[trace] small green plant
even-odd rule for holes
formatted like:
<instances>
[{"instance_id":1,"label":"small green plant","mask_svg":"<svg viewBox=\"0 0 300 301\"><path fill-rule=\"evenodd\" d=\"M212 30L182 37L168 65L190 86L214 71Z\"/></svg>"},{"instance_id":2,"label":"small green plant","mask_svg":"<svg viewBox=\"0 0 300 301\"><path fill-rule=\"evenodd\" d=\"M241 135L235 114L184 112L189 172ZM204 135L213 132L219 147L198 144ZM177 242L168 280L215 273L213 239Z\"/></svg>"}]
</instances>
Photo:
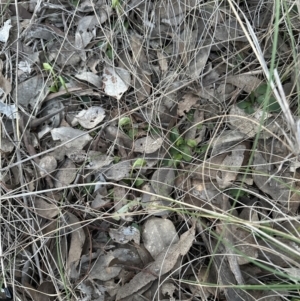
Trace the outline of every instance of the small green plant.
<instances>
[{"instance_id":1,"label":"small green plant","mask_svg":"<svg viewBox=\"0 0 300 301\"><path fill-rule=\"evenodd\" d=\"M238 107L244 110L247 114L251 114L255 112L255 107L258 105L264 105L264 101L267 99L266 94L268 87L269 86L265 83L261 85L257 88L257 89L251 92L248 98L238 104ZM273 95L271 95L268 100L268 102L266 105L266 110L269 112L279 112L280 110L280 106L277 101Z\"/></svg>"},{"instance_id":2,"label":"small green plant","mask_svg":"<svg viewBox=\"0 0 300 301\"><path fill-rule=\"evenodd\" d=\"M60 87L60 84L67 92L68 94L68 89L67 89L65 81L62 76L56 74L54 71L53 67L48 63L43 63L43 68L51 74L53 78L53 83L51 87L50 86L50 91L53 92L58 92Z\"/></svg>"},{"instance_id":3,"label":"small green plant","mask_svg":"<svg viewBox=\"0 0 300 301\"><path fill-rule=\"evenodd\" d=\"M242 197L244 197L248 196L248 193L245 191L241 189L235 188L231 188L228 192L228 193L232 198L236 200Z\"/></svg>"},{"instance_id":4,"label":"small green plant","mask_svg":"<svg viewBox=\"0 0 300 301\"><path fill-rule=\"evenodd\" d=\"M182 161L189 162L191 162L193 158L193 153L196 152L197 148L197 144L196 140L190 139L185 140L179 132L178 128L174 127L175 128L171 129L170 136L170 141L172 142L172 146L169 151L170 157L169 159L165 159L163 164L168 166L177 165Z\"/></svg>"},{"instance_id":5,"label":"small green plant","mask_svg":"<svg viewBox=\"0 0 300 301\"><path fill-rule=\"evenodd\" d=\"M126 134L132 139L136 138L135 137L138 133L138 129L137 129L133 127L131 119L128 117L122 117L119 121L119 126L124 132Z\"/></svg>"},{"instance_id":6,"label":"small green plant","mask_svg":"<svg viewBox=\"0 0 300 301\"><path fill-rule=\"evenodd\" d=\"M118 9L119 8L121 4L120 5L120 0L112 0L112 5L110 6L114 9Z\"/></svg>"}]
</instances>

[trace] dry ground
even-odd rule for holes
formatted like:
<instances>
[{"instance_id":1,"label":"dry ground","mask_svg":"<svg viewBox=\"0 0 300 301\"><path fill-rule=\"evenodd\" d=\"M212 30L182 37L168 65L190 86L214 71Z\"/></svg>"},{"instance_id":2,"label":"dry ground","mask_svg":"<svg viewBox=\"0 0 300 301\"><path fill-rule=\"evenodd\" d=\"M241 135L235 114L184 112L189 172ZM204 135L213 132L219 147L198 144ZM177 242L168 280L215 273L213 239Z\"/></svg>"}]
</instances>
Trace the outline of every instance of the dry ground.
<instances>
[{"instance_id":1,"label":"dry ground","mask_svg":"<svg viewBox=\"0 0 300 301\"><path fill-rule=\"evenodd\" d=\"M0 43L1 47L0 97L1 127L0 150L1 217L0 234L0 279L2 287L2 300L42 301L67 300L97 301L130 300L294 300L299 300L300 263L299 183L300 125L299 121L300 5L296 0L256 1L228 0L224 1L178 0L90 0L18 1L0 1L1 13Z\"/></svg>"}]
</instances>

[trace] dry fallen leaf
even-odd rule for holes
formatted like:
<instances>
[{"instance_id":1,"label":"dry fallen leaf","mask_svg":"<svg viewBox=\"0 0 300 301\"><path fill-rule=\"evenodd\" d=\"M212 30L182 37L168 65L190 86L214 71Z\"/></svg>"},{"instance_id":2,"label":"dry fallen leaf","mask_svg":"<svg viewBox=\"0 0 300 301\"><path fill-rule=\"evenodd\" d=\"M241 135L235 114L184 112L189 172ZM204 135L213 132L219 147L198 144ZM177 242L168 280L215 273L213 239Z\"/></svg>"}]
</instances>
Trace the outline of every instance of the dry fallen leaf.
<instances>
[{"instance_id":1,"label":"dry fallen leaf","mask_svg":"<svg viewBox=\"0 0 300 301\"><path fill-rule=\"evenodd\" d=\"M169 168L161 169L156 170L152 176L150 183L146 183L142 188L144 192L142 198L142 206L147 212L157 216L161 216L170 212L164 207L170 207L172 204L172 202L165 199L162 197L169 197L174 187L175 174L174 170Z\"/></svg>"},{"instance_id":2,"label":"dry fallen leaf","mask_svg":"<svg viewBox=\"0 0 300 301\"><path fill-rule=\"evenodd\" d=\"M128 226L130 227L120 227L117 229L110 228L109 230L109 234L113 241L114 241L121 244L125 244L133 240L135 243L139 245L140 243L140 231L136 228L132 226Z\"/></svg>"},{"instance_id":3,"label":"dry fallen leaf","mask_svg":"<svg viewBox=\"0 0 300 301\"><path fill-rule=\"evenodd\" d=\"M5 21L3 26L0 30L0 42L5 43L6 43L9 37L9 32L11 27L12 27L10 18L9 20Z\"/></svg>"},{"instance_id":4,"label":"dry fallen leaf","mask_svg":"<svg viewBox=\"0 0 300 301\"><path fill-rule=\"evenodd\" d=\"M272 173L276 172L276 168L268 163L263 157L260 152L255 152L254 156L253 165L253 178L254 182L261 191L271 196L274 201L278 201L283 204L287 204L289 199L290 193L290 188L285 184L291 185L291 183L288 184L287 181L289 181L287 177L281 176L279 174L274 177L271 177Z\"/></svg>"},{"instance_id":5,"label":"dry fallen leaf","mask_svg":"<svg viewBox=\"0 0 300 301\"><path fill-rule=\"evenodd\" d=\"M82 250L85 240L85 233L78 218L73 214L69 212L67 214L67 221L69 226L72 230L71 234L71 238L68 255L67 262L67 272L69 277L77 279L78 273L76 269L80 261Z\"/></svg>"},{"instance_id":6,"label":"dry fallen leaf","mask_svg":"<svg viewBox=\"0 0 300 301\"><path fill-rule=\"evenodd\" d=\"M163 139L160 137L156 139L154 139L151 137L147 136L136 140L134 144L134 151L148 154L153 153L158 150L161 146L163 142Z\"/></svg>"},{"instance_id":7,"label":"dry fallen leaf","mask_svg":"<svg viewBox=\"0 0 300 301\"><path fill-rule=\"evenodd\" d=\"M261 85L262 81L256 77L251 75L245 74L241 74L234 76L230 76L226 77L226 82L231 84L241 89L250 94L250 93L256 89Z\"/></svg>"},{"instance_id":8,"label":"dry fallen leaf","mask_svg":"<svg viewBox=\"0 0 300 301\"><path fill-rule=\"evenodd\" d=\"M241 144L238 145L231 149L231 154L226 155L220 167L220 171L216 174L216 178L218 185L220 189L224 189L229 187L233 184L237 177L240 167L241 167L244 160L244 153L246 149L245 145L241 143Z\"/></svg>"},{"instance_id":9,"label":"dry fallen leaf","mask_svg":"<svg viewBox=\"0 0 300 301\"><path fill-rule=\"evenodd\" d=\"M94 264L92 268L89 273L89 278L92 279L98 279L102 281L107 281L114 278L114 277L118 276L122 268L122 267L118 266L114 267L114 265L110 266L110 264L115 258L115 257L112 252L108 252L108 253L104 255L100 255Z\"/></svg>"},{"instance_id":10,"label":"dry fallen leaf","mask_svg":"<svg viewBox=\"0 0 300 301\"><path fill-rule=\"evenodd\" d=\"M73 140L65 144L66 148L73 150L75 149L80 150L89 142L92 140L92 137L88 134L81 130L76 129L68 127L61 127L59 128L55 128L51 130L51 133L53 140L59 140L63 143L68 141L72 139Z\"/></svg>"},{"instance_id":11,"label":"dry fallen leaf","mask_svg":"<svg viewBox=\"0 0 300 301\"><path fill-rule=\"evenodd\" d=\"M173 223L169 219L153 218L149 218L143 226L142 236L145 248L147 249L154 259L155 259L160 252L164 249L175 243L178 243L179 239L177 232Z\"/></svg>"},{"instance_id":12,"label":"dry fallen leaf","mask_svg":"<svg viewBox=\"0 0 300 301\"><path fill-rule=\"evenodd\" d=\"M157 256L155 261L148 266L147 269L142 271L133 277L133 279L128 283L121 287L117 294L116 300L122 299L132 295L136 292L144 287L148 284L172 270L177 261L178 257L184 255L188 252L192 245L194 240L195 234L195 228L194 226L186 232L181 235L179 242L168 247L164 250Z\"/></svg>"},{"instance_id":13,"label":"dry fallen leaf","mask_svg":"<svg viewBox=\"0 0 300 301\"><path fill-rule=\"evenodd\" d=\"M210 52L210 46L202 46L198 52L196 53L194 58L190 63L187 71L187 75L192 78L198 78L200 74L204 68L207 62Z\"/></svg>"},{"instance_id":14,"label":"dry fallen leaf","mask_svg":"<svg viewBox=\"0 0 300 301\"><path fill-rule=\"evenodd\" d=\"M200 100L199 96L195 95L191 93L188 93L183 96L183 101L179 102L179 103L177 111L178 116L184 116L185 114L186 113L190 111L192 107L196 105L197 107L197 103L200 104Z\"/></svg>"},{"instance_id":15,"label":"dry fallen leaf","mask_svg":"<svg viewBox=\"0 0 300 301\"><path fill-rule=\"evenodd\" d=\"M86 72L82 72L75 75L76 78L80 80L85 81L89 83L98 88L100 88L102 84L102 80L101 80L100 76L97 75L91 72L90 72L84 71Z\"/></svg>"},{"instance_id":16,"label":"dry fallen leaf","mask_svg":"<svg viewBox=\"0 0 300 301\"><path fill-rule=\"evenodd\" d=\"M120 68L116 68L118 67L113 68L108 66L105 66L103 70L102 83L103 83L104 91L107 95L111 96L119 100L126 91L128 90L131 79L130 74L127 70Z\"/></svg>"},{"instance_id":17,"label":"dry fallen leaf","mask_svg":"<svg viewBox=\"0 0 300 301\"><path fill-rule=\"evenodd\" d=\"M111 165L107 168L103 169L104 171L105 177L108 179L118 181L122 180L124 178L129 178L131 173L132 167L131 162L129 161L121 161L121 162L114 164Z\"/></svg>"},{"instance_id":18,"label":"dry fallen leaf","mask_svg":"<svg viewBox=\"0 0 300 301\"><path fill-rule=\"evenodd\" d=\"M40 174L43 178L44 177L55 170L57 166L57 162L55 158L52 156L46 156L42 158L39 163L40 170Z\"/></svg>"},{"instance_id":19,"label":"dry fallen leaf","mask_svg":"<svg viewBox=\"0 0 300 301\"><path fill-rule=\"evenodd\" d=\"M1 141L0 148L0 152L4 154L9 154L13 151L14 147L15 147L13 142L10 140L6 138L3 138L2 136Z\"/></svg>"},{"instance_id":20,"label":"dry fallen leaf","mask_svg":"<svg viewBox=\"0 0 300 301\"><path fill-rule=\"evenodd\" d=\"M43 77L39 75L36 75L27 80L22 82L18 84L17 88L13 92L13 98L16 102L16 97L18 94L18 103L20 104L27 109L27 108L31 109L35 108L39 109L38 103L39 104L40 104L42 99L44 99L49 92L48 86L45 83L45 81Z\"/></svg>"},{"instance_id":21,"label":"dry fallen leaf","mask_svg":"<svg viewBox=\"0 0 300 301\"><path fill-rule=\"evenodd\" d=\"M55 182L55 186L58 188L62 188L66 187L73 182L76 176L76 168L75 164L69 159L66 159L62 166L61 165L55 176L56 181Z\"/></svg>"},{"instance_id":22,"label":"dry fallen leaf","mask_svg":"<svg viewBox=\"0 0 300 301\"><path fill-rule=\"evenodd\" d=\"M232 105L229 116L229 122L233 128L237 129L239 131L248 137L251 138L255 136L261 128L260 125L262 116L264 117L264 121L269 117L272 115L265 113L261 110L259 109L252 115L247 114L244 110L240 108L236 105Z\"/></svg>"},{"instance_id":23,"label":"dry fallen leaf","mask_svg":"<svg viewBox=\"0 0 300 301\"><path fill-rule=\"evenodd\" d=\"M81 111L75 116L81 126L87 129L89 129L93 128L99 124L104 118L105 116L105 112L102 107L98 107L95 106L91 107L87 110L83 110Z\"/></svg>"},{"instance_id":24,"label":"dry fallen leaf","mask_svg":"<svg viewBox=\"0 0 300 301\"><path fill-rule=\"evenodd\" d=\"M59 210L58 206L53 203L50 203L41 198L37 198L34 202L35 210L37 213L39 215L47 219L51 219L57 216L58 215L60 210Z\"/></svg>"}]
</instances>

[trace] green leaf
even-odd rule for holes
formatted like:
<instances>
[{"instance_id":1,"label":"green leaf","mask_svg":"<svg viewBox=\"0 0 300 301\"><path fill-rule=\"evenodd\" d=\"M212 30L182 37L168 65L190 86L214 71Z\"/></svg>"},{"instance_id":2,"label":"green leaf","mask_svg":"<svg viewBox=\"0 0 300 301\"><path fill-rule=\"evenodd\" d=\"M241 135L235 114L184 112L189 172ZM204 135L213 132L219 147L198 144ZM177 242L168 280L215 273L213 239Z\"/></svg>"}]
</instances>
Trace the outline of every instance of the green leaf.
<instances>
[{"instance_id":1,"label":"green leaf","mask_svg":"<svg viewBox=\"0 0 300 301\"><path fill-rule=\"evenodd\" d=\"M250 104L250 103L246 101L243 101L237 104L237 106L241 109L246 109Z\"/></svg>"},{"instance_id":2,"label":"green leaf","mask_svg":"<svg viewBox=\"0 0 300 301\"><path fill-rule=\"evenodd\" d=\"M134 163L132 167L133 169L136 168L145 166L147 162L145 162L147 161L141 158L138 158Z\"/></svg>"},{"instance_id":3,"label":"green leaf","mask_svg":"<svg viewBox=\"0 0 300 301\"><path fill-rule=\"evenodd\" d=\"M166 159L162 160L162 166L165 167L169 167L173 166L174 161L171 159Z\"/></svg>"},{"instance_id":4,"label":"green leaf","mask_svg":"<svg viewBox=\"0 0 300 301\"><path fill-rule=\"evenodd\" d=\"M263 103L265 99L265 95L260 95L260 96L256 98L256 102L259 102L257 103L262 104Z\"/></svg>"},{"instance_id":5,"label":"green leaf","mask_svg":"<svg viewBox=\"0 0 300 301\"><path fill-rule=\"evenodd\" d=\"M111 215L113 219L118 220L120 220L120 216L118 215L122 214L127 213L132 207L140 205L140 202L137 200L133 200L135 201L130 201L125 205L122 207L117 211Z\"/></svg>"},{"instance_id":6,"label":"green leaf","mask_svg":"<svg viewBox=\"0 0 300 301\"><path fill-rule=\"evenodd\" d=\"M122 117L119 121L119 126L122 126L120 127L127 125L131 123L131 119L128 117Z\"/></svg>"},{"instance_id":7,"label":"green leaf","mask_svg":"<svg viewBox=\"0 0 300 301\"><path fill-rule=\"evenodd\" d=\"M193 148L197 146L197 141L193 139L188 139L186 142L188 146L191 146L189 147Z\"/></svg>"},{"instance_id":8,"label":"green leaf","mask_svg":"<svg viewBox=\"0 0 300 301\"><path fill-rule=\"evenodd\" d=\"M134 184L137 188L138 187L140 186L145 182L144 179L138 178L136 178Z\"/></svg>"},{"instance_id":9,"label":"green leaf","mask_svg":"<svg viewBox=\"0 0 300 301\"><path fill-rule=\"evenodd\" d=\"M129 26L129 22L127 20L124 22L124 26L125 30L128 30Z\"/></svg>"},{"instance_id":10,"label":"green leaf","mask_svg":"<svg viewBox=\"0 0 300 301\"><path fill-rule=\"evenodd\" d=\"M53 69L51 65L47 63L43 63L43 68L48 71L52 71Z\"/></svg>"},{"instance_id":11,"label":"green leaf","mask_svg":"<svg viewBox=\"0 0 300 301\"><path fill-rule=\"evenodd\" d=\"M169 152L172 157L178 153L180 152L174 147L171 147L169 151Z\"/></svg>"},{"instance_id":12,"label":"green leaf","mask_svg":"<svg viewBox=\"0 0 300 301\"><path fill-rule=\"evenodd\" d=\"M134 139L138 132L138 130L136 129L130 129L128 132L128 136L132 139Z\"/></svg>"},{"instance_id":13,"label":"green leaf","mask_svg":"<svg viewBox=\"0 0 300 301\"><path fill-rule=\"evenodd\" d=\"M107 47L106 54L110 60L113 60L113 52L112 48L110 44L108 44Z\"/></svg>"},{"instance_id":14,"label":"green leaf","mask_svg":"<svg viewBox=\"0 0 300 301\"><path fill-rule=\"evenodd\" d=\"M112 6L110 6L114 9L120 6L120 1L118 0L112 0Z\"/></svg>"},{"instance_id":15,"label":"green leaf","mask_svg":"<svg viewBox=\"0 0 300 301\"><path fill-rule=\"evenodd\" d=\"M184 144L184 139L181 137L179 137L176 142L175 145L178 147L183 144Z\"/></svg>"},{"instance_id":16,"label":"green leaf","mask_svg":"<svg viewBox=\"0 0 300 301\"><path fill-rule=\"evenodd\" d=\"M113 160L113 161L115 164L119 162L120 162L121 158L122 157L115 156Z\"/></svg>"},{"instance_id":17,"label":"green leaf","mask_svg":"<svg viewBox=\"0 0 300 301\"><path fill-rule=\"evenodd\" d=\"M251 106L250 106L246 108L245 111L247 114L253 114L255 111L253 107Z\"/></svg>"},{"instance_id":18,"label":"green leaf","mask_svg":"<svg viewBox=\"0 0 300 301\"><path fill-rule=\"evenodd\" d=\"M269 103L268 110L271 112L278 112L282 109L281 108L279 104L275 98L273 97L271 97L269 101L270 105Z\"/></svg>"},{"instance_id":19,"label":"green leaf","mask_svg":"<svg viewBox=\"0 0 300 301\"><path fill-rule=\"evenodd\" d=\"M53 85L49 88L49 91L54 93L58 91L58 90L55 84Z\"/></svg>"},{"instance_id":20,"label":"green leaf","mask_svg":"<svg viewBox=\"0 0 300 301\"><path fill-rule=\"evenodd\" d=\"M247 192L243 191L245 190L235 188L231 188L233 189L230 189L228 193L229 193L229 195L233 197L235 200L237 197L241 198L239 197L247 196Z\"/></svg>"},{"instance_id":21,"label":"green leaf","mask_svg":"<svg viewBox=\"0 0 300 301\"><path fill-rule=\"evenodd\" d=\"M195 149L195 152L198 154L204 154L207 150L209 147L209 145L207 144L205 145L204 145L200 147Z\"/></svg>"},{"instance_id":22,"label":"green leaf","mask_svg":"<svg viewBox=\"0 0 300 301\"><path fill-rule=\"evenodd\" d=\"M175 127L171 129L170 134L170 139L173 144L180 136L178 128Z\"/></svg>"},{"instance_id":23,"label":"green leaf","mask_svg":"<svg viewBox=\"0 0 300 301\"><path fill-rule=\"evenodd\" d=\"M182 156L183 159L188 162L191 162L192 158L192 154L191 149L190 147L186 145L182 145L180 148Z\"/></svg>"},{"instance_id":24,"label":"green leaf","mask_svg":"<svg viewBox=\"0 0 300 301\"><path fill-rule=\"evenodd\" d=\"M186 115L187 119L189 122L193 122L194 120L194 114L195 110L190 110Z\"/></svg>"},{"instance_id":25,"label":"green leaf","mask_svg":"<svg viewBox=\"0 0 300 301\"><path fill-rule=\"evenodd\" d=\"M268 111L271 112L280 112L281 108L279 104L278 103L274 103L276 104L273 104L268 107Z\"/></svg>"},{"instance_id":26,"label":"green leaf","mask_svg":"<svg viewBox=\"0 0 300 301\"><path fill-rule=\"evenodd\" d=\"M173 156L173 160L177 161L181 161L183 157L181 153L177 153Z\"/></svg>"},{"instance_id":27,"label":"green leaf","mask_svg":"<svg viewBox=\"0 0 300 301\"><path fill-rule=\"evenodd\" d=\"M264 95L266 92L268 88L268 84L264 83L262 84L255 90L255 94L258 95Z\"/></svg>"}]
</instances>

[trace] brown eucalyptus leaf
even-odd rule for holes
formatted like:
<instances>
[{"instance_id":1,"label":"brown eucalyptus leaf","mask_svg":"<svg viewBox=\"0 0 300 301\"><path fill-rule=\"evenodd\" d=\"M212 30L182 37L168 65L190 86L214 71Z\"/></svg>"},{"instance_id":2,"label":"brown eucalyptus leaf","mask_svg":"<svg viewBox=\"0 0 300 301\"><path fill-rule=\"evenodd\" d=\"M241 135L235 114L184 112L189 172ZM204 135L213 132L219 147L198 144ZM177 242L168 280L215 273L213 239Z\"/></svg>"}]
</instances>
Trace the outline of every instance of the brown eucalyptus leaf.
<instances>
[{"instance_id":1,"label":"brown eucalyptus leaf","mask_svg":"<svg viewBox=\"0 0 300 301\"><path fill-rule=\"evenodd\" d=\"M86 158L89 163L86 166L86 168L94 170L99 170L105 166L108 166L113 160L113 158L106 155L103 155L101 152L95 151L90 150L87 155Z\"/></svg>"},{"instance_id":2,"label":"brown eucalyptus leaf","mask_svg":"<svg viewBox=\"0 0 300 301\"><path fill-rule=\"evenodd\" d=\"M29 79L18 84L17 89L18 90L14 89L12 97L16 102L16 96L18 96L18 103L22 105L23 107L28 108L32 110L34 108L38 108L37 103L41 103L39 102L44 99L49 92L47 85L46 85L43 77L38 75L34 76Z\"/></svg>"},{"instance_id":3,"label":"brown eucalyptus leaf","mask_svg":"<svg viewBox=\"0 0 300 301\"><path fill-rule=\"evenodd\" d=\"M290 190L286 185L284 185L287 181L286 177L281 177L279 174L272 178L272 175L277 169L272 165L271 165L265 160L260 152L254 152L253 169L253 178L254 182L260 190L272 197L274 201L278 201L283 204L287 204L288 200L289 200ZM275 180L279 178L280 181Z\"/></svg>"},{"instance_id":4,"label":"brown eucalyptus leaf","mask_svg":"<svg viewBox=\"0 0 300 301\"><path fill-rule=\"evenodd\" d=\"M262 82L260 79L252 75L244 74L238 74L240 75L230 76L226 77L226 82L229 84L231 84L241 89L242 89L249 94L260 86Z\"/></svg>"},{"instance_id":5,"label":"brown eucalyptus leaf","mask_svg":"<svg viewBox=\"0 0 300 301\"><path fill-rule=\"evenodd\" d=\"M130 227L120 227L117 229L110 228L109 230L109 234L112 240L116 242L121 244L125 244L133 240L135 243L139 245L140 243L140 231L136 228L132 226L128 226Z\"/></svg>"},{"instance_id":6,"label":"brown eucalyptus leaf","mask_svg":"<svg viewBox=\"0 0 300 301\"><path fill-rule=\"evenodd\" d=\"M102 107L98 107L95 106L91 107L87 110L83 110L79 112L76 116L76 118L81 126L87 129L91 129L95 127L103 120L105 116L105 112Z\"/></svg>"},{"instance_id":7,"label":"brown eucalyptus leaf","mask_svg":"<svg viewBox=\"0 0 300 301\"><path fill-rule=\"evenodd\" d=\"M85 81L89 83L98 88L100 88L102 84L102 82L101 77L91 72L85 71L80 73L79 73L75 75L76 78L80 80Z\"/></svg>"},{"instance_id":8,"label":"brown eucalyptus leaf","mask_svg":"<svg viewBox=\"0 0 300 301\"><path fill-rule=\"evenodd\" d=\"M55 182L55 187L59 188L63 188L66 187L73 182L76 176L76 167L74 163L69 159L68 160L67 158L58 171L55 176L56 181Z\"/></svg>"},{"instance_id":9,"label":"brown eucalyptus leaf","mask_svg":"<svg viewBox=\"0 0 300 301\"><path fill-rule=\"evenodd\" d=\"M200 104L200 100L199 96L195 95L191 93L188 93L183 96L183 101L179 102L178 108L177 111L178 116L184 116L185 114L186 113L190 111L192 107L196 107Z\"/></svg>"},{"instance_id":10,"label":"brown eucalyptus leaf","mask_svg":"<svg viewBox=\"0 0 300 301\"><path fill-rule=\"evenodd\" d=\"M167 197L170 196L171 192L172 191L174 187L175 175L174 169L170 168L158 168L153 174L151 178L151 185L154 190L156 194Z\"/></svg>"},{"instance_id":11,"label":"brown eucalyptus leaf","mask_svg":"<svg viewBox=\"0 0 300 301\"><path fill-rule=\"evenodd\" d=\"M4 154L9 154L14 150L14 146L15 147L13 142L7 138L5 138L1 137L0 152Z\"/></svg>"},{"instance_id":12,"label":"brown eucalyptus leaf","mask_svg":"<svg viewBox=\"0 0 300 301\"><path fill-rule=\"evenodd\" d=\"M148 266L147 269L140 272L136 275L133 278L130 282L121 287L117 294L116 300L122 299L134 294L136 292L155 280L159 277L162 276L172 270L177 261L180 256L184 256L188 252L192 245L195 237L195 228L194 226L181 235L179 242L168 247L159 254L158 255L155 261Z\"/></svg>"},{"instance_id":13,"label":"brown eucalyptus leaf","mask_svg":"<svg viewBox=\"0 0 300 301\"><path fill-rule=\"evenodd\" d=\"M104 88L104 92L108 95L113 97L119 100L122 96L128 89L130 84L131 79L130 74L127 70L120 68L113 68L109 66L105 66L103 70L102 83Z\"/></svg>"},{"instance_id":14,"label":"brown eucalyptus leaf","mask_svg":"<svg viewBox=\"0 0 300 301\"><path fill-rule=\"evenodd\" d=\"M96 30L95 26L98 24L98 17L95 15L88 15L90 16L85 16L79 20L77 28L75 35L75 43L76 47L80 49L84 49L88 44L96 35Z\"/></svg>"},{"instance_id":15,"label":"brown eucalyptus leaf","mask_svg":"<svg viewBox=\"0 0 300 301\"><path fill-rule=\"evenodd\" d=\"M125 178L129 178L131 174L132 168L131 162L129 161L121 161L121 162L114 164L110 165L109 167L105 168L103 172L104 172L106 178L112 180L119 181Z\"/></svg>"},{"instance_id":16,"label":"brown eucalyptus leaf","mask_svg":"<svg viewBox=\"0 0 300 301\"><path fill-rule=\"evenodd\" d=\"M73 214L69 212L67 212L67 221L69 226L72 230L71 235L71 239L70 244L67 261L67 272L69 276L69 277L73 278L77 279L78 273L76 270L81 258L82 251L86 236L84 231L78 218Z\"/></svg>"},{"instance_id":17,"label":"brown eucalyptus leaf","mask_svg":"<svg viewBox=\"0 0 300 301\"><path fill-rule=\"evenodd\" d=\"M188 67L187 74L189 77L194 78L198 78L200 74L204 68L207 62L210 52L211 49L210 46L202 46L195 56L196 57L192 60L191 61Z\"/></svg>"},{"instance_id":18,"label":"brown eucalyptus leaf","mask_svg":"<svg viewBox=\"0 0 300 301\"><path fill-rule=\"evenodd\" d=\"M11 24L11 20L9 19L10 20L6 20L0 30L0 42L5 43L7 42L9 37L10 29L12 26Z\"/></svg>"},{"instance_id":19,"label":"brown eucalyptus leaf","mask_svg":"<svg viewBox=\"0 0 300 301\"><path fill-rule=\"evenodd\" d=\"M34 202L35 210L37 214L47 219L52 219L58 215L60 211L58 207L58 206L53 203L50 203L41 198L37 198Z\"/></svg>"},{"instance_id":20,"label":"brown eucalyptus leaf","mask_svg":"<svg viewBox=\"0 0 300 301\"><path fill-rule=\"evenodd\" d=\"M250 138L254 137L261 129L260 125L262 116L264 116L264 121L272 115L265 113L261 110L259 109L252 115L247 114L244 110L240 108L236 105L233 105L230 110L229 118L229 122L233 128L238 130L239 131L243 134Z\"/></svg>"},{"instance_id":21,"label":"brown eucalyptus leaf","mask_svg":"<svg viewBox=\"0 0 300 301\"><path fill-rule=\"evenodd\" d=\"M45 156L40 160L39 164L40 170L40 175L43 177L47 176L47 175L55 170L57 166L57 162L55 158L52 156L47 155L49 156Z\"/></svg>"},{"instance_id":22,"label":"brown eucalyptus leaf","mask_svg":"<svg viewBox=\"0 0 300 301\"><path fill-rule=\"evenodd\" d=\"M108 253L104 255L100 255L98 258L90 271L89 276L90 279L97 279L103 281L107 281L114 278L118 276L122 268L122 267L118 266L114 267L114 265L110 266L111 262L116 258L113 254L112 252L108 252Z\"/></svg>"},{"instance_id":23,"label":"brown eucalyptus leaf","mask_svg":"<svg viewBox=\"0 0 300 301\"><path fill-rule=\"evenodd\" d=\"M155 217L147 220L145 224L143 225L142 236L145 248L147 249L154 259L155 259L162 250L175 243L178 243L179 239L178 234L173 223L169 219L155 218Z\"/></svg>"},{"instance_id":24,"label":"brown eucalyptus leaf","mask_svg":"<svg viewBox=\"0 0 300 301\"><path fill-rule=\"evenodd\" d=\"M224 189L230 187L236 179L240 168L241 168L242 164L244 160L244 153L246 149L245 145L243 144L239 144L231 150L231 154L227 155L223 161L221 166L220 168L220 172L216 175L216 179L219 187L220 189Z\"/></svg>"},{"instance_id":25,"label":"brown eucalyptus leaf","mask_svg":"<svg viewBox=\"0 0 300 301\"><path fill-rule=\"evenodd\" d=\"M136 140L134 143L134 151L137 152L144 153L148 154L153 153L158 150L162 146L163 140L161 137L154 139L152 137L148 136Z\"/></svg>"},{"instance_id":26,"label":"brown eucalyptus leaf","mask_svg":"<svg viewBox=\"0 0 300 301\"><path fill-rule=\"evenodd\" d=\"M81 130L68 127L58 127L60 128L55 128L51 130L52 139L55 140L60 140L62 143L69 142L65 144L66 148L74 150L75 149L82 150L83 147L92 140L92 137L88 134ZM74 139L71 141L69 140Z\"/></svg>"}]
</instances>

